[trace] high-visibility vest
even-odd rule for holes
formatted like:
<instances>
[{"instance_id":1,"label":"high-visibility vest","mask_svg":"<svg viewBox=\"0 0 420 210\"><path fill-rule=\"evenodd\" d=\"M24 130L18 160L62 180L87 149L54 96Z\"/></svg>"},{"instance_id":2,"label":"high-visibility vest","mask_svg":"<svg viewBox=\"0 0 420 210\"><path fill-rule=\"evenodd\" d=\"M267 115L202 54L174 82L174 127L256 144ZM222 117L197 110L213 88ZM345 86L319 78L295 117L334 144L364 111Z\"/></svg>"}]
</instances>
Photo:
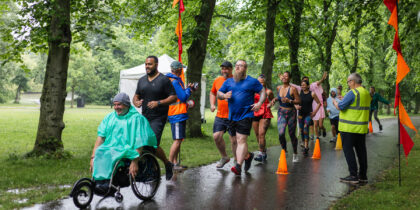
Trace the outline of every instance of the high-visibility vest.
<instances>
[{"instance_id":1,"label":"high-visibility vest","mask_svg":"<svg viewBox=\"0 0 420 210\"><path fill-rule=\"evenodd\" d=\"M183 102L181 102L178 98L177 101L169 105L168 116L179 115L179 114L183 114L187 113L187 104ZM172 81L175 80L172 78L168 78ZM181 82L180 85L182 86Z\"/></svg>"},{"instance_id":2,"label":"high-visibility vest","mask_svg":"<svg viewBox=\"0 0 420 210\"><path fill-rule=\"evenodd\" d=\"M366 89L362 87L358 87L358 88L350 90L355 94L355 99L351 105L346 109L340 111L339 118L339 131L344 132L363 134L366 134L368 130L369 112L370 107L371 97L369 93Z\"/></svg>"}]
</instances>

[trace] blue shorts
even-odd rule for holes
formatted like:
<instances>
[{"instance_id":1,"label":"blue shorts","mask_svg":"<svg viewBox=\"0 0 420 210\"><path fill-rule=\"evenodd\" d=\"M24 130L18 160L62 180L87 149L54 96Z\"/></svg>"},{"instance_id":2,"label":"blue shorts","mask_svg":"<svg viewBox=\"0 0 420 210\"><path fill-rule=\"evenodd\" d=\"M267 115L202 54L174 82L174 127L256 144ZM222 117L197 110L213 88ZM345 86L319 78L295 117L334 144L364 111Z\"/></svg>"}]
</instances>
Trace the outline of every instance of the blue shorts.
<instances>
[{"instance_id":1,"label":"blue shorts","mask_svg":"<svg viewBox=\"0 0 420 210\"><path fill-rule=\"evenodd\" d=\"M215 117L213 128L213 133L220 132L218 131L223 131L225 133L227 130L230 135L231 135L231 133L229 129L229 120L227 118L223 118Z\"/></svg>"},{"instance_id":2,"label":"blue shorts","mask_svg":"<svg viewBox=\"0 0 420 210\"><path fill-rule=\"evenodd\" d=\"M183 121L174 123L170 123L171 125L172 136L173 140L176 140L185 139L186 135L186 120Z\"/></svg>"}]
</instances>

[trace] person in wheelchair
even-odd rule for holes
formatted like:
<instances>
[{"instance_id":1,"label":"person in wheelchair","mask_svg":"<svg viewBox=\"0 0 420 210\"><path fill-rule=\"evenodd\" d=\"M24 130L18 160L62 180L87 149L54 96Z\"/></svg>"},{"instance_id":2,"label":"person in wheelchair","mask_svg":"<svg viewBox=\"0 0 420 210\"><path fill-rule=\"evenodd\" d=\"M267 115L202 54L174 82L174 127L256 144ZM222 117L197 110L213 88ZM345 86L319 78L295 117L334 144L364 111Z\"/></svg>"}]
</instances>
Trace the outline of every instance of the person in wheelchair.
<instances>
[{"instance_id":1,"label":"person in wheelchair","mask_svg":"<svg viewBox=\"0 0 420 210\"><path fill-rule=\"evenodd\" d=\"M131 107L129 96L125 93L119 93L113 98L114 111L106 116L102 121L98 128L98 136L93 149L90 164L90 171L93 172L93 178L95 181L95 191L101 194L105 194L108 191L113 168L117 161L123 159L132 160L129 164L129 173L135 178L139 170L138 165L140 154L144 149L153 150L157 148L157 142L156 137L146 118L142 115L132 106Z\"/></svg>"}]
</instances>

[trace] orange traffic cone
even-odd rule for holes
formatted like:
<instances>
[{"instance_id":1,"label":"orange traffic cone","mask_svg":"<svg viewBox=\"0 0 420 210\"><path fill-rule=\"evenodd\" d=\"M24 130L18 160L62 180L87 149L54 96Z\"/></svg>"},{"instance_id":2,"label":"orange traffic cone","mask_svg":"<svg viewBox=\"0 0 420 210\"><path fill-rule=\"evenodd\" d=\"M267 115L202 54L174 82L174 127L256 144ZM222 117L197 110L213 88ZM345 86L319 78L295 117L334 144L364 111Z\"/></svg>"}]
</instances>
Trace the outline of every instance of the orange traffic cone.
<instances>
[{"instance_id":1,"label":"orange traffic cone","mask_svg":"<svg viewBox=\"0 0 420 210\"><path fill-rule=\"evenodd\" d=\"M369 133L373 133L372 121L369 121Z\"/></svg>"},{"instance_id":2,"label":"orange traffic cone","mask_svg":"<svg viewBox=\"0 0 420 210\"><path fill-rule=\"evenodd\" d=\"M319 138L317 138L316 141L313 154L312 159L321 159L321 154L320 147Z\"/></svg>"},{"instance_id":3,"label":"orange traffic cone","mask_svg":"<svg viewBox=\"0 0 420 210\"><path fill-rule=\"evenodd\" d=\"M279 159L278 168L276 172L276 174L288 174L287 165L285 150L283 149L282 148L281 154Z\"/></svg>"},{"instance_id":4,"label":"orange traffic cone","mask_svg":"<svg viewBox=\"0 0 420 210\"><path fill-rule=\"evenodd\" d=\"M335 150L342 150L342 141L340 133L338 133L337 136L336 145Z\"/></svg>"}]
</instances>

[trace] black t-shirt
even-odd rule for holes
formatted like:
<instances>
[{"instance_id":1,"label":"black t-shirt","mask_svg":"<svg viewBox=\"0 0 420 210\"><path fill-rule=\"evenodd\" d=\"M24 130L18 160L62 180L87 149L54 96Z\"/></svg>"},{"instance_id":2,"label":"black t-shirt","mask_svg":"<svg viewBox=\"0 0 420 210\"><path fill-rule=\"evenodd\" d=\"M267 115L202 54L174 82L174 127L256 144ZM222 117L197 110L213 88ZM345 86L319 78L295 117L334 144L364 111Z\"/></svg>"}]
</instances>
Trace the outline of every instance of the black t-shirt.
<instances>
[{"instance_id":1,"label":"black t-shirt","mask_svg":"<svg viewBox=\"0 0 420 210\"><path fill-rule=\"evenodd\" d=\"M177 95L172 84L168 77L160 73L153 81L149 81L147 75L140 78L137 85L136 93L140 99L143 99L142 108L142 113L146 118L150 118L164 116L168 114L169 105L162 105L162 104L157 107L153 109L149 109L147 106L148 102L152 101L156 101L165 99L171 95Z\"/></svg>"},{"instance_id":2,"label":"black t-shirt","mask_svg":"<svg viewBox=\"0 0 420 210\"><path fill-rule=\"evenodd\" d=\"M300 108L299 115L301 116L305 116L309 115L312 111L312 106L313 100L312 93L310 90L306 95L302 90L300 94L301 101L300 106L301 104L301 110Z\"/></svg>"}]
</instances>

